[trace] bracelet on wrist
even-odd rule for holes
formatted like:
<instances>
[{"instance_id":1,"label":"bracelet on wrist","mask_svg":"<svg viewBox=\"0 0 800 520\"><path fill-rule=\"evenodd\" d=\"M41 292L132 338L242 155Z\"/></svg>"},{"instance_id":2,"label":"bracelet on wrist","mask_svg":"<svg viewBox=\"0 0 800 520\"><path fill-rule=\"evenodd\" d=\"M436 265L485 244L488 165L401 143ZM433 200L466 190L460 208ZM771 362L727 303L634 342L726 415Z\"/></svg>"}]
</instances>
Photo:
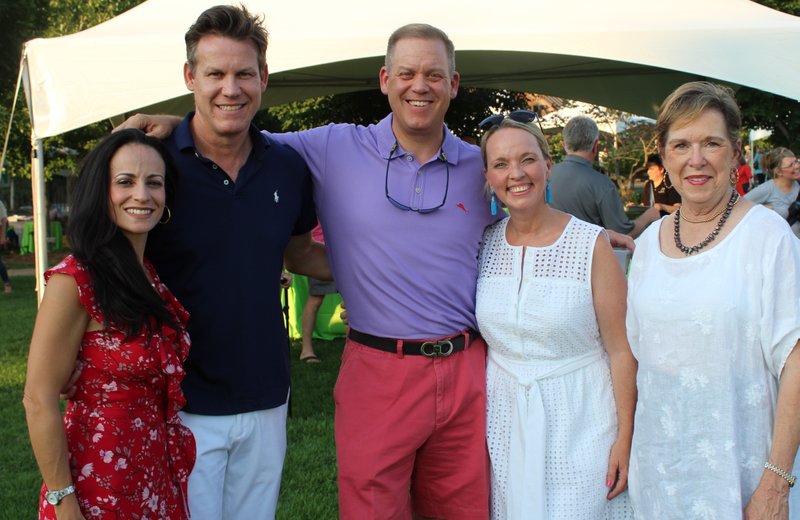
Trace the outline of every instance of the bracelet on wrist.
<instances>
[{"instance_id":1,"label":"bracelet on wrist","mask_svg":"<svg viewBox=\"0 0 800 520\"><path fill-rule=\"evenodd\" d=\"M788 473L780 468L774 465L767 461L764 465L764 468L769 470L780 476L782 478L787 482L791 489L793 487L797 479L797 477Z\"/></svg>"}]
</instances>

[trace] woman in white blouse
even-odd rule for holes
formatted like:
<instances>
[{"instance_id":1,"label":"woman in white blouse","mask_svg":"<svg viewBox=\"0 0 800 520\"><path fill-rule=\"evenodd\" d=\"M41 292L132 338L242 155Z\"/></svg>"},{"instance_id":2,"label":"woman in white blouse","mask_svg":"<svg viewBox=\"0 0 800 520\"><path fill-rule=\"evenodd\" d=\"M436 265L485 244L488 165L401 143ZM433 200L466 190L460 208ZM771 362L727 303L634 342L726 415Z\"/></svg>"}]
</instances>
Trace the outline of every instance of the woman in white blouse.
<instances>
[{"instance_id":1,"label":"woman in white blouse","mask_svg":"<svg viewBox=\"0 0 800 520\"><path fill-rule=\"evenodd\" d=\"M787 495L794 480L791 471L800 436L800 358L796 348L800 334L800 242L793 236L786 221L777 214L740 197L734 189L737 160L740 153L740 112L728 89L705 81L682 85L665 100L656 123L658 147L671 182L682 196L681 208L644 232L638 240L630 269L627 324L630 343L639 364L637 380L639 392L631 457L630 493L637 518L667 520L693 518L740 519L787 519Z\"/></svg>"},{"instance_id":2,"label":"woman in white blouse","mask_svg":"<svg viewBox=\"0 0 800 520\"><path fill-rule=\"evenodd\" d=\"M498 115L485 120L489 127L481 141L485 173L495 209L499 202L506 206L511 216L487 228L483 237L477 293L477 320L488 346L487 383L487 434L491 463L491 515L493 519L622 519L631 517L626 488L635 399L635 363L624 332L626 280L603 229L551 208L546 201L551 162L544 136L532 123L534 113L518 110L506 118Z\"/></svg>"}]
</instances>

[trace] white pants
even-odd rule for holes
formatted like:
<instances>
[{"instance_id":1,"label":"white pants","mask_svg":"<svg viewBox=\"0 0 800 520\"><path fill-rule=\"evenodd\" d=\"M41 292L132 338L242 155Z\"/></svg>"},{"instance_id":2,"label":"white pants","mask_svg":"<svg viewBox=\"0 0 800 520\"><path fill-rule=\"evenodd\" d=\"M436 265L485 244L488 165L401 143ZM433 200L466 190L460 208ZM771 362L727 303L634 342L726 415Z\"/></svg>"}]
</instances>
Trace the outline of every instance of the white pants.
<instances>
[{"instance_id":1,"label":"white pants","mask_svg":"<svg viewBox=\"0 0 800 520\"><path fill-rule=\"evenodd\" d=\"M197 459L188 481L189 506L193 520L261 520L274 519L280 486L280 480L286 449L286 421L288 405L284 404L278 408L227 416L209 416L180 412L181 420L194 433L197 449Z\"/></svg>"}]
</instances>

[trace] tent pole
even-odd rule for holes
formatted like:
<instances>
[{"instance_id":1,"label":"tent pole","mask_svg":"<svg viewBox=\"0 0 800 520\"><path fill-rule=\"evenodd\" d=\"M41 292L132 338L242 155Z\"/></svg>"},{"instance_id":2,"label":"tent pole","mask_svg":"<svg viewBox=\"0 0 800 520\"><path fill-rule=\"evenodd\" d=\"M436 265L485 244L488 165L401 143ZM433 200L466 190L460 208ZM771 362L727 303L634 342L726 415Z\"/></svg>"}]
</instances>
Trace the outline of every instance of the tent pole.
<instances>
[{"instance_id":1,"label":"tent pole","mask_svg":"<svg viewBox=\"0 0 800 520\"><path fill-rule=\"evenodd\" d=\"M31 177L34 224L34 245L37 303L41 304L44 293L44 273L47 268L47 248L46 209L44 174L44 148L42 139L33 139L32 144L32 155L31 159L32 173Z\"/></svg>"},{"instance_id":2,"label":"tent pole","mask_svg":"<svg viewBox=\"0 0 800 520\"><path fill-rule=\"evenodd\" d=\"M44 273L47 268L48 259L47 250L47 210L45 194L44 169L44 147L42 138L37 138L36 123L33 116L34 112L33 108L30 79L27 58L28 45L23 45L20 77L22 81L31 119L31 176L34 235L34 249L36 284L37 305L40 305L44 294Z\"/></svg>"}]
</instances>

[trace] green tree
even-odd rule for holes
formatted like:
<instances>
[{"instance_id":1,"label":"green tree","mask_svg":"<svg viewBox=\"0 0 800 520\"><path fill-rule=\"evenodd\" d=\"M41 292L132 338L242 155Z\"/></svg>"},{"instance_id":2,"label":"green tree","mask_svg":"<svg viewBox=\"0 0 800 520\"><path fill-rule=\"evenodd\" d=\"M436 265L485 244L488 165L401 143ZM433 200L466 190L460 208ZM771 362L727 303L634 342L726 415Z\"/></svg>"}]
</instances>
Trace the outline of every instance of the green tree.
<instances>
[{"instance_id":1,"label":"green tree","mask_svg":"<svg viewBox=\"0 0 800 520\"><path fill-rule=\"evenodd\" d=\"M46 15L47 0L33 0L22 2L18 0L0 0L0 94L3 102L13 88L17 79L22 47L23 42L35 35L41 34L43 30L43 20L47 20Z\"/></svg>"},{"instance_id":2,"label":"green tree","mask_svg":"<svg viewBox=\"0 0 800 520\"><path fill-rule=\"evenodd\" d=\"M757 3L782 12L796 16L800 16L800 0L753 0Z\"/></svg>"},{"instance_id":3,"label":"green tree","mask_svg":"<svg viewBox=\"0 0 800 520\"><path fill-rule=\"evenodd\" d=\"M49 24L44 36L51 37L75 33L92 27L110 19L130 9L143 2L145 0L50 0L49 5Z\"/></svg>"},{"instance_id":4,"label":"green tree","mask_svg":"<svg viewBox=\"0 0 800 520\"><path fill-rule=\"evenodd\" d=\"M0 0L0 90L0 125L4 137L7 128L14 97L23 45L25 41L41 37L54 37L74 33L103 22L139 4L144 0L28 0L24 3L17 0ZM30 176L30 116L23 95L20 91L12 125L0 188L0 197L7 200L9 178L13 176L15 191L15 206L30 204L30 183L26 181ZM45 140L45 175L49 178L56 172L64 170L74 171L77 162L110 128L108 123L98 123Z\"/></svg>"},{"instance_id":5,"label":"green tree","mask_svg":"<svg viewBox=\"0 0 800 520\"><path fill-rule=\"evenodd\" d=\"M17 0L0 0L0 144L6 136L20 63L22 44L34 35L41 34L46 17L47 0L32 0L28 2L21 2ZM9 135L8 152L3 169L0 173L0 199L8 205L9 175L20 174L29 169L30 161L29 157L30 151L29 139L30 131L24 97L17 104L17 113ZM29 182L16 182L17 187L26 193L30 192ZM27 195L28 202L31 195Z\"/></svg>"}]
</instances>

